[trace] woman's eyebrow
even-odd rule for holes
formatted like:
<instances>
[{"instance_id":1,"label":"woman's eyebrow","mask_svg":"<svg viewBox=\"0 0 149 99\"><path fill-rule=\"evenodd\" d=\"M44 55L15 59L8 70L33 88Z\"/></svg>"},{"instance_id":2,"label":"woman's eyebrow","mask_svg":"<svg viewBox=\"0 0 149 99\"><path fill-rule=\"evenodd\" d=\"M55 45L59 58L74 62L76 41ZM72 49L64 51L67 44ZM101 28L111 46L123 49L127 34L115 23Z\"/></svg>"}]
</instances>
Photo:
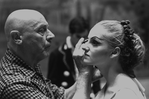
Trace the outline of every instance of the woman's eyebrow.
<instances>
[{"instance_id":1,"label":"woman's eyebrow","mask_svg":"<svg viewBox=\"0 0 149 99\"><path fill-rule=\"evenodd\" d=\"M90 38L93 39L100 41L101 41L105 40L96 36L93 37Z\"/></svg>"}]
</instances>

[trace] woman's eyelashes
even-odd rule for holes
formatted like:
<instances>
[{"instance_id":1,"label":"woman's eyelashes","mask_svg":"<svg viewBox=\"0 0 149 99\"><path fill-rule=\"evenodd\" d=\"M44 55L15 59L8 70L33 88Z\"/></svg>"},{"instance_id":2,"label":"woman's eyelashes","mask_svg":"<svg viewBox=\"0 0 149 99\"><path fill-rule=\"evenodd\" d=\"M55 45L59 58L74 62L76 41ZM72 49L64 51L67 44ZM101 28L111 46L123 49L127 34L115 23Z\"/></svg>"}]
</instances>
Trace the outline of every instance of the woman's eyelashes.
<instances>
[{"instance_id":1,"label":"woman's eyelashes","mask_svg":"<svg viewBox=\"0 0 149 99\"><path fill-rule=\"evenodd\" d=\"M101 44L100 39L97 38L97 37L93 37L90 39L86 39L81 43L83 44L87 42L88 42L94 46L99 46Z\"/></svg>"},{"instance_id":2,"label":"woman's eyelashes","mask_svg":"<svg viewBox=\"0 0 149 99\"><path fill-rule=\"evenodd\" d=\"M90 39L90 43L94 46L99 46L101 43L99 39L95 37L94 37Z\"/></svg>"}]
</instances>

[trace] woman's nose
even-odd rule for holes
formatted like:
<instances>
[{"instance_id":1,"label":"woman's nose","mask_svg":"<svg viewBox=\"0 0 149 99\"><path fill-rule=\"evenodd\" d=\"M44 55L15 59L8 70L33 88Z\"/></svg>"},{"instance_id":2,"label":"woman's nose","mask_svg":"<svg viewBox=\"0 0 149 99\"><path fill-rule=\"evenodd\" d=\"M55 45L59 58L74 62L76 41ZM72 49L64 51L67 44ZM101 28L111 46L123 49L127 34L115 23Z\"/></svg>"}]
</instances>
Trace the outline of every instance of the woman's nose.
<instances>
[{"instance_id":1,"label":"woman's nose","mask_svg":"<svg viewBox=\"0 0 149 99\"><path fill-rule=\"evenodd\" d=\"M51 38L52 40L55 36L49 29L46 37L46 39L49 43L51 40Z\"/></svg>"},{"instance_id":2,"label":"woman's nose","mask_svg":"<svg viewBox=\"0 0 149 99\"><path fill-rule=\"evenodd\" d=\"M89 50L89 47L85 44L82 44L82 49L86 52L90 51Z\"/></svg>"}]
</instances>

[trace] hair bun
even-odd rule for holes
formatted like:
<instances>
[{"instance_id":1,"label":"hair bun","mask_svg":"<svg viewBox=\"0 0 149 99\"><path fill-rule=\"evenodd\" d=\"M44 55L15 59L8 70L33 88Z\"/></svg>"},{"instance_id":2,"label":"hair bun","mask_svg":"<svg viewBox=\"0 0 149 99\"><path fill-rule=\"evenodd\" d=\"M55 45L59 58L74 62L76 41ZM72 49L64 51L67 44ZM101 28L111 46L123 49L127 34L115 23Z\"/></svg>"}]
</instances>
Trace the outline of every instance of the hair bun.
<instances>
[{"instance_id":1,"label":"hair bun","mask_svg":"<svg viewBox=\"0 0 149 99\"><path fill-rule=\"evenodd\" d=\"M119 23L121 23L121 25L124 25L122 26L130 24L130 21L128 20L123 20Z\"/></svg>"},{"instance_id":2,"label":"hair bun","mask_svg":"<svg viewBox=\"0 0 149 99\"><path fill-rule=\"evenodd\" d=\"M119 23L123 26L124 29L124 33L127 37L131 37L134 33L134 31L130 28L129 23L130 25L130 21L128 20L123 20Z\"/></svg>"}]
</instances>

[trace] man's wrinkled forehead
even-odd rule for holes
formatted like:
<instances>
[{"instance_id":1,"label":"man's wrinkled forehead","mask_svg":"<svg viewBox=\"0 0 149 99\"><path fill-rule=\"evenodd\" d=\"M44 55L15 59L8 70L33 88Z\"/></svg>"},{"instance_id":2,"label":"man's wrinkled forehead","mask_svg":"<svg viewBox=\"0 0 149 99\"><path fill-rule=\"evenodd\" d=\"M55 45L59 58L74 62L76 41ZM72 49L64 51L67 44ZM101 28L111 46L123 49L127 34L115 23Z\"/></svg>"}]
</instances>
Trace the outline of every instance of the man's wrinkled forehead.
<instances>
[{"instance_id":1,"label":"man's wrinkled forehead","mask_svg":"<svg viewBox=\"0 0 149 99\"><path fill-rule=\"evenodd\" d=\"M32 27L36 27L40 24L43 23L41 24L46 24L47 25L48 24L44 17L40 12L33 10L29 10L23 9L25 10L19 10L12 12L8 18L8 22L10 20L14 20L14 25L17 24L18 26L18 24L24 27L24 25L27 26Z\"/></svg>"},{"instance_id":2,"label":"man's wrinkled forehead","mask_svg":"<svg viewBox=\"0 0 149 99\"><path fill-rule=\"evenodd\" d=\"M36 20L37 19L44 18L42 14L40 12L33 10L23 9L25 10L17 10L11 13L8 18L13 18L23 20L28 20L32 19Z\"/></svg>"}]
</instances>

